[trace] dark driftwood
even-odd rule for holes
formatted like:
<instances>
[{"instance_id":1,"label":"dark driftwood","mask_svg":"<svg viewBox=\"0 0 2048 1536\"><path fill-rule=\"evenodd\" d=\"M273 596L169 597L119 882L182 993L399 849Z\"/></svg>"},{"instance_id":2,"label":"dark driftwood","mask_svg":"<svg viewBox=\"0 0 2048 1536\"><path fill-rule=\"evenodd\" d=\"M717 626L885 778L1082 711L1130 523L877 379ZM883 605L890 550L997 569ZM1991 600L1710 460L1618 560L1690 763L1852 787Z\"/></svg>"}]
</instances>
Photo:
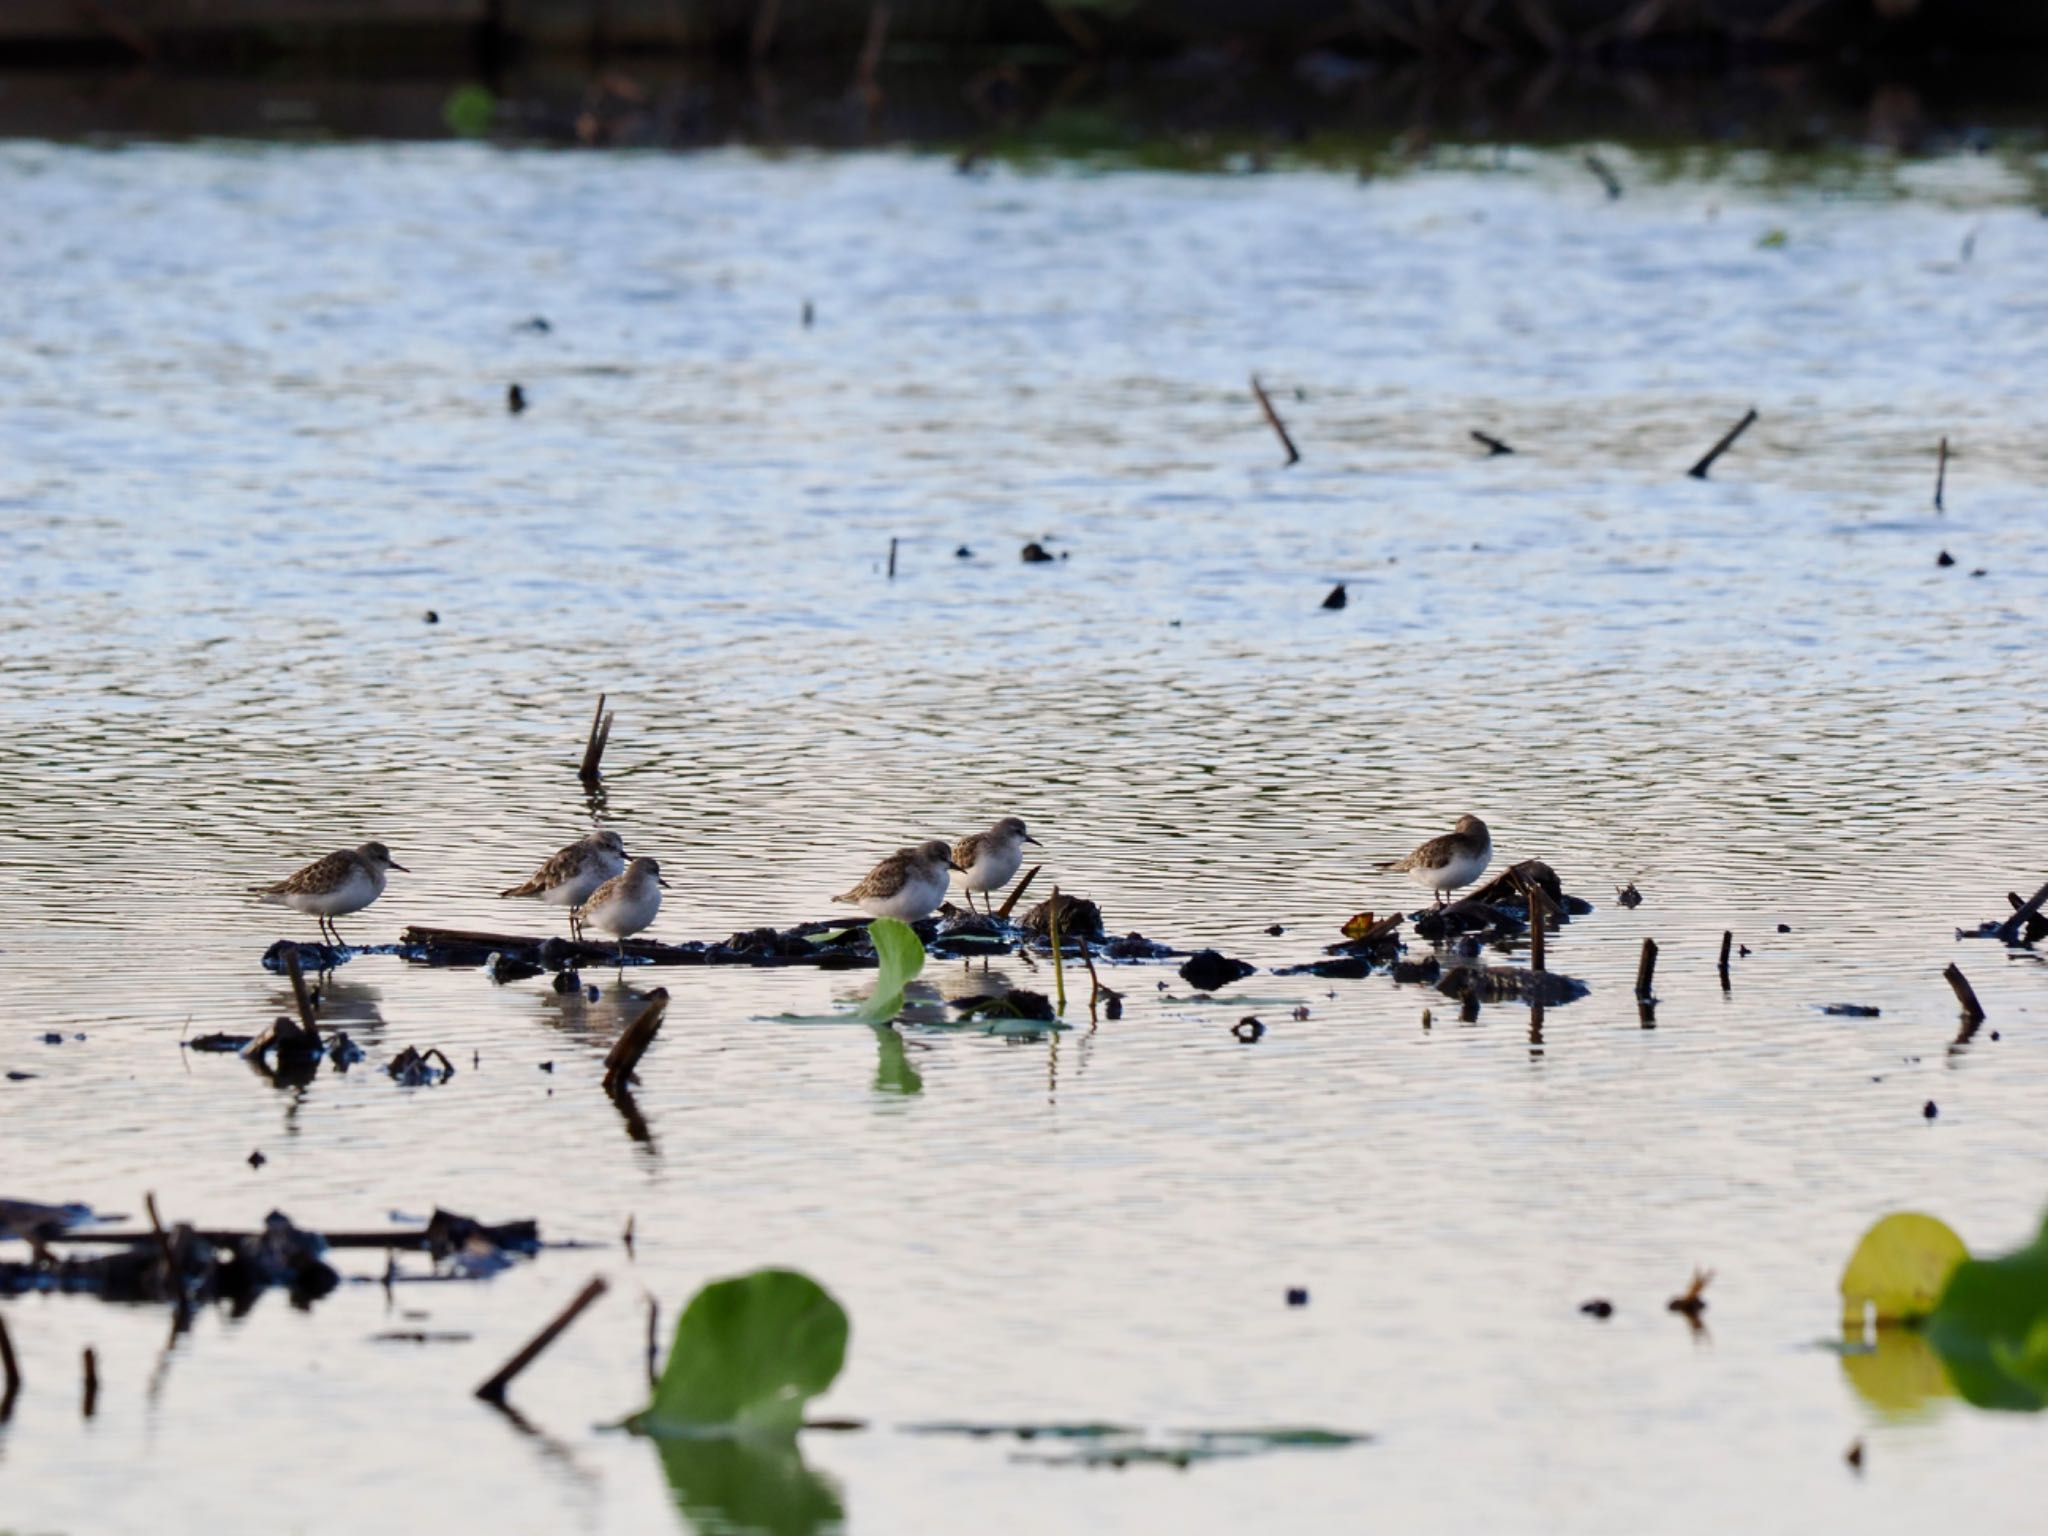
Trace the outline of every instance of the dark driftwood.
<instances>
[{"instance_id":1,"label":"dark driftwood","mask_svg":"<svg viewBox=\"0 0 2048 1536\"><path fill-rule=\"evenodd\" d=\"M603 1084L606 1093L616 1096L634 1080L635 1069L661 1027L669 997L665 989L658 988L650 992L644 1007L617 1039L606 1056Z\"/></svg>"},{"instance_id":2,"label":"dark driftwood","mask_svg":"<svg viewBox=\"0 0 2048 1536\"><path fill-rule=\"evenodd\" d=\"M89 1419L95 1415L99 1384L95 1350L89 1346L84 1349L82 1359L82 1416Z\"/></svg>"},{"instance_id":3,"label":"dark driftwood","mask_svg":"<svg viewBox=\"0 0 2048 1536\"><path fill-rule=\"evenodd\" d=\"M1252 375L1251 386L1268 422L1280 440L1287 454L1286 462L1290 466L1298 462L1301 456L1271 400L1257 376Z\"/></svg>"},{"instance_id":4,"label":"dark driftwood","mask_svg":"<svg viewBox=\"0 0 2048 1536\"><path fill-rule=\"evenodd\" d=\"M1706 480L1713 465L1758 418L1758 411L1753 407L1687 472L1692 478Z\"/></svg>"},{"instance_id":5,"label":"dark driftwood","mask_svg":"<svg viewBox=\"0 0 2048 1536\"><path fill-rule=\"evenodd\" d=\"M1035 865L1024 874L997 911L997 916L1007 919L1018 902L1030 885L1042 866Z\"/></svg>"},{"instance_id":6,"label":"dark driftwood","mask_svg":"<svg viewBox=\"0 0 2048 1536\"><path fill-rule=\"evenodd\" d=\"M1724 991L1730 989L1730 958L1733 941L1732 931L1724 930L1719 954L1718 967L1720 982Z\"/></svg>"},{"instance_id":7,"label":"dark driftwood","mask_svg":"<svg viewBox=\"0 0 2048 1536\"><path fill-rule=\"evenodd\" d=\"M2041 910L2044 902L2048 902L2048 883L2044 883L2029 900L2016 906L2011 916L1997 927L1996 937L2007 945L2017 942L2023 929Z\"/></svg>"},{"instance_id":8,"label":"dark driftwood","mask_svg":"<svg viewBox=\"0 0 2048 1536\"><path fill-rule=\"evenodd\" d=\"M565 1308L495 1374L476 1389L475 1396L490 1402L501 1403L511 1382L566 1330L581 1313L605 1292L608 1282L601 1276L595 1276Z\"/></svg>"},{"instance_id":9,"label":"dark driftwood","mask_svg":"<svg viewBox=\"0 0 2048 1536\"><path fill-rule=\"evenodd\" d=\"M295 1001L301 1024L317 1040L317 1027L298 955L296 950L286 950L284 957L287 973L292 985Z\"/></svg>"},{"instance_id":10,"label":"dark driftwood","mask_svg":"<svg viewBox=\"0 0 2048 1536\"><path fill-rule=\"evenodd\" d=\"M1635 985L1635 994L1640 1001L1646 1003L1653 1002L1652 981L1659 947L1653 938L1646 937L1643 942Z\"/></svg>"},{"instance_id":11,"label":"dark driftwood","mask_svg":"<svg viewBox=\"0 0 2048 1536\"><path fill-rule=\"evenodd\" d=\"M4 1316L0 1316L0 1374L4 1374L4 1391L0 1391L0 1421L10 1415L21 1385L21 1377L17 1360Z\"/></svg>"},{"instance_id":12,"label":"dark driftwood","mask_svg":"<svg viewBox=\"0 0 2048 1536\"><path fill-rule=\"evenodd\" d=\"M538 1248L537 1224L529 1219L493 1225L470 1223L463 1229L453 1225L468 1219L444 1216L441 1223L417 1229L398 1229L388 1232L339 1231L307 1234L336 1249L387 1249L428 1251L461 1246L450 1239L472 1229L503 1249ZM46 1246L133 1246L157 1241L157 1232L92 1229L57 1233L46 1240ZM220 1248L260 1239L263 1234L225 1229L189 1229L193 1240Z\"/></svg>"},{"instance_id":13,"label":"dark driftwood","mask_svg":"<svg viewBox=\"0 0 2048 1536\"><path fill-rule=\"evenodd\" d=\"M1944 499L1946 466L1949 458L1949 446L1947 436L1940 438L1938 461L1937 480L1934 496L1934 507L1937 512L1945 511Z\"/></svg>"},{"instance_id":14,"label":"dark driftwood","mask_svg":"<svg viewBox=\"0 0 2048 1536\"><path fill-rule=\"evenodd\" d=\"M1489 457L1514 454L1515 449L1504 441L1485 432L1474 429L1469 435L1488 450Z\"/></svg>"},{"instance_id":15,"label":"dark driftwood","mask_svg":"<svg viewBox=\"0 0 2048 1536\"><path fill-rule=\"evenodd\" d=\"M594 785L601 779L600 762L608 741L614 716L605 709L607 695L601 693L592 721L586 745L586 750L579 769L579 777L586 786Z\"/></svg>"},{"instance_id":16,"label":"dark driftwood","mask_svg":"<svg viewBox=\"0 0 2048 1536\"><path fill-rule=\"evenodd\" d=\"M1969 982L1956 964L1951 963L1943 973L1955 994L1963 1010L1973 1024L1980 1022L1987 1016Z\"/></svg>"}]
</instances>

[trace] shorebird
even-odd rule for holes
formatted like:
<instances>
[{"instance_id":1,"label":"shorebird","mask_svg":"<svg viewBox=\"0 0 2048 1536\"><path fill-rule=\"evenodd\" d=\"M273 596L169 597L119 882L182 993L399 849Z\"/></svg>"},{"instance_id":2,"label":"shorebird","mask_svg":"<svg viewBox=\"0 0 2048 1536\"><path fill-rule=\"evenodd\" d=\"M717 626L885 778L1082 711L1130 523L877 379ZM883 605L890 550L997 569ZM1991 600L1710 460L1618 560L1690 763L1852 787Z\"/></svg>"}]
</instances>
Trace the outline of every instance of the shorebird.
<instances>
[{"instance_id":1,"label":"shorebird","mask_svg":"<svg viewBox=\"0 0 2048 1536\"><path fill-rule=\"evenodd\" d=\"M271 904L283 905L318 917L322 939L331 938L336 947L344 944L332 919L367 908L383 894L388 870L408 871L393 860L387 848L379 842L371 841L354 848L332 852L273 885L251 888L251 892Z\"/></svg>"},{"instance_id":2,"label":"shorebird","mask_svg":"<svg viewBox=\"0 0 2048 1536\"><path fill-rule=\"evenodd\" d=\"M1477 816L1461 815L1452 832L1426 841L1404 858L1379 866L1385 872L1407 872L1414 881L1436 893L1436 905L1443 906L1446 893L1476 881L1490 863L1491 845L1489 829Z\"/></svg>"},{"instance_id":3,"label":"shorebird","mask_svg":"<svg viewBox=\"0 0 2048 1536\"><path fill-rule=\"evenodd\" d=\"M623 940L650 927L659 911L666 882L661 879L657 860L645 856L632 859L621 873L599 885L582 905L572 910L572 920L579 929L589 925L616 938L619 962L623 963Z\"/></svg>"},{"instance_id":4,"label":"shorebird","mask_svg":"<svg viewBox=\"0 0 2048 1536\"><path fill-rule=\"evenodd\" d=\"M945 841L931 840L914 847L903 848L881 861L850 891L830 898L835 902L856 905L874 917L892 917L911 922L933 913L945 899L950 871L960 869Z\"/></svg>"},{"instance_id":5,"label":"shorebird","mask_svg":"<svg viewBox=\"0 0 2048 1536\"><path fill-rule=\"evenodd\" d=\"M626 861L622 840L617 832L606 829L594 833L557 851L526 882L500 892L501 898L536 898L544 903L570 907L571 937L580 937L580 922L575 911L605 882L624 872Z\"/></svg>"},{"instance_id":6,"label":"shorebird","mask_svg":"<svg viewBox=\"0 0 2048 1536\"><path fill-rule=\"evenodd\" d=\"M953 845L950 858L953 867L963 871L962 890L967 895L969 910L973 911L972 892L983 892L985 902L993 903L989 893L1002 888L1015 876L1022 862L1024 844L1039 846L1038 840L1029 835L1024 820L1013 815L997 820L987 831L969 835Z\"/></svg>"}]
</instances>

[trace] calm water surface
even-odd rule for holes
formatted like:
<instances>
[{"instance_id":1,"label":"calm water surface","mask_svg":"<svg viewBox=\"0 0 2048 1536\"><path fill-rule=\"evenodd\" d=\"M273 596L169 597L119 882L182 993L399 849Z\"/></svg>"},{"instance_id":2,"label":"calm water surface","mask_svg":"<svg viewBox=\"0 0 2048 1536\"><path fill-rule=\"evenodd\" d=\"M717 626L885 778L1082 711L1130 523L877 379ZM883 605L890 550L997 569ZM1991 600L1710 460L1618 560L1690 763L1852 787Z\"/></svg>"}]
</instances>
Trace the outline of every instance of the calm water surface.
<instances>
[{"instance_id":1,"label":"calm water surface","mask_svg":"<svg viewBox=\"0 0 2048 1536\"><path fill-rule=\"evenodd\" d=\"M808 1471L853 1531L2029 1529L2042 1426L1939 1399L1886 1409L1831 1354L1838 1266L1865 1224L1899 1204L1936 1210L1984 1252L2022 1240L2048 1197L2048 973L1951 935L2044 879L2048 234L2029 161L1634 164L1617 203L1570 157L1504 152L1361 182L1319 170L1226 178L1073 167L959 176L939 157L598 156L463 148L11 145L0 162L0 1068L0 1193L245 1227L276 1206L309 1226L367 1226L439 1204L598 1243L478 1285L349 1286L304 1314L277 1297L167 1345L163 1312L54 1297L5 1304L30 1385L0 1438L0 1524L26 1531L473 1529L635 1531L734 1524L700 1485L685 1517L650 1446L594 1428L639 1405L644 1289L672 1309L705 1279L775 1261L814 1272L853 1315L850 1367L820 1407L878 1427L803 1441ZM1047 876L1102 903L1111 926L1278 966L1313 958L1347 916L1413 897L1370 868L1469 809L1599 905L1550 945L1593 994L1543 1021L1503 1005L1466 1024L1423 989L1260 974L1208 1002L1163 967L1125 971L1126 1017L1026 1044L906 1022L908 1077L873 1030L770 1023L863 993L859 973L700 971L608 978L599 1002L363 955L336 974L328 1007L377 1056L438 1044L465 1069L443 1088L404 1091L368 1066L287 1092L179 1037L259 1028L286 1000L259 954L312 924L239 894L329 848L380 837L414 872L345 931L386 942L407 922L535 928L490 895L589 824L573 765L598 690L617 707L604 814L674 882L655 935L679 940L813 918L882 851L1020 812L1046 844ZM1350 1427L1375 1443L1172 1470L1079 1471L893 1427L954 1417ZM653 979L676 995L638 1096L652 1139L637 1142L598 1087L603 1050ZM515 1390L525 1434L468 1392L595 1270L616 1288ZM1960 957L1992 1017L1964 1051L1941 967ZM1696 1263L1715 1269L1706 1338L1663 1310ZM920 1004L1042 974L937 965ZM1662 944L1655 1029L1642 1029L1629 983L1644 935ZM1703 484L1682 470L1750 404L1762 419ZM1287 470L1245 387L1258 370L1305 456ZM89 1343L103 1362L99 1417L79 1420L75 1361ZM1712 964L1723 927L1753 949L1724 995ZM1946 515L1930 507L1935 441L1954 442ZM371 1339L394 1327L472 1334L426 1347ZM1474 426L1522 450L1484 459Z\"/></svg>"}]
</instances>

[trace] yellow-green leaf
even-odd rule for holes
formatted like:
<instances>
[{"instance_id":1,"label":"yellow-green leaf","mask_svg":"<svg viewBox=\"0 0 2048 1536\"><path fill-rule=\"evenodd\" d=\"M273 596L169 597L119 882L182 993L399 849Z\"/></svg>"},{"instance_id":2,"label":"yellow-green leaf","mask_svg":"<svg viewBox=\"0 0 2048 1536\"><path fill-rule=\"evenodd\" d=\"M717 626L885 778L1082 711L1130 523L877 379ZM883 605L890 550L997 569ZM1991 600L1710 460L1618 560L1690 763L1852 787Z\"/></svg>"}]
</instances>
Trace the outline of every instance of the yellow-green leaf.
<instances>
[{"instance_id":1,"label":"yellow-green leaf","mask_svg":"<svg viewBox=\"0 0 2048 1536\"><path fill-rule=\"evenodd\" d=\"M1882 1218L1863 1235L1842 1275L1840 1284L1845 1320L1861 1322L1867 1304L1874 1304L1879 1323L1909 1322L1931 1314L1953 1272L1970 1256L1961 1239L1941 1220L1921 1213L1896 1212Z\"/></svg>"}]
</instances>

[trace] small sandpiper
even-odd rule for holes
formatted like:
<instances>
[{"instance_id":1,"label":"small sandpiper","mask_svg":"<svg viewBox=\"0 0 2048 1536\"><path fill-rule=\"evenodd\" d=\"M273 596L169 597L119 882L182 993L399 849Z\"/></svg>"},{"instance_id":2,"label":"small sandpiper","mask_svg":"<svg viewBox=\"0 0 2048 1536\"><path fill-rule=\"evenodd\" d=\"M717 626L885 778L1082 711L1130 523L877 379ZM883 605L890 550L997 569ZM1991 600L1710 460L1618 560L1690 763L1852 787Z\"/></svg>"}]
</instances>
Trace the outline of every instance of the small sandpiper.
<instances>
[{"instance_id":1,"label":"small sandpiper","mask_svg":"<svg viewBox=\"0 0 2048 1536\"><path fill-rule=\"evenodd\" d=\"M1492 850L1489 829L1477 816L1461 815L1451 833L1428 840L1404 858L1379 866L1385 872L1407 872L1415 882L1435 892L1438 906L1443 906L1446 893L1476 881L1489 864Z\"/></svg>"},{"instance_id":2,"label":"small sandpiper","mask_svg":"<svg viewBox=\"0 0 2048 1536\"><path fill-rule=\"evenodd\" d=\"M410 872L393 860L387 848L379 842L369 841L353 849L338 850L319 859L274 885L251 888L251 892L271 904L285 905L319 918L321 937L344 946L332 919L367 908L383 894L389 869Z\"/></svg>"},{"instance_id":3,"label":"small sandpiper","mask_svg":"<svg viewBox=\"0 0 2048 1536\"><path fill-rule=\"evenodd\" d=\"M616 830L600 830L555 852L526 882L500 892L501 898L536 898L545 903L570 907L571 937L580 937L580 923L575 912L603 883L624 872L626 861L622 840Z\"/></svg>"},{"instance_id":4,"label":"small sandpiper","mask_svg":"<svg viewBox=\"0 0 2048 1536\"><path fill-rule=\"evenodd\" d=\"M1037 840L1029 835L1024 820L1013 815L997 820L988 830L970 835L955 843L951 851L952 866L963 871L962 889L967 896L969 910L973 910L972 893L981 892L992 910L992 897L988 894L1004 887L1016 874L1022 863L1024 845L1040 846Z\"/></svg>"},{"instance_id":5,"label":"small sandpiper","mask_svg":"<svg viewBox=\"0 0 2048 1536\"><path fill-rule=\"evenodd\" d=\"M949 871L959 869L946 842L933 839L915 847L902 848L875 866L868 875L849 891L831 898L835 902L855 905L875 917L892 917L911 922L932 914L944 900L949 882Z\"/></svg>"},{"instance_id":6,"label":"small sandpiper","mask_svg":"<svg viewBox=\"0 0 2048 1536\"><path fill-rule=\"evenodd\" d=\"M621 873L599 885L583 904L571 911L576 928L594 927L618 940L618 959L623 962L623 940L648 928L656 918L662 902L661 891L667 887L655 859L643 856L632 859Z\"/></svg>"}]
</instances>

